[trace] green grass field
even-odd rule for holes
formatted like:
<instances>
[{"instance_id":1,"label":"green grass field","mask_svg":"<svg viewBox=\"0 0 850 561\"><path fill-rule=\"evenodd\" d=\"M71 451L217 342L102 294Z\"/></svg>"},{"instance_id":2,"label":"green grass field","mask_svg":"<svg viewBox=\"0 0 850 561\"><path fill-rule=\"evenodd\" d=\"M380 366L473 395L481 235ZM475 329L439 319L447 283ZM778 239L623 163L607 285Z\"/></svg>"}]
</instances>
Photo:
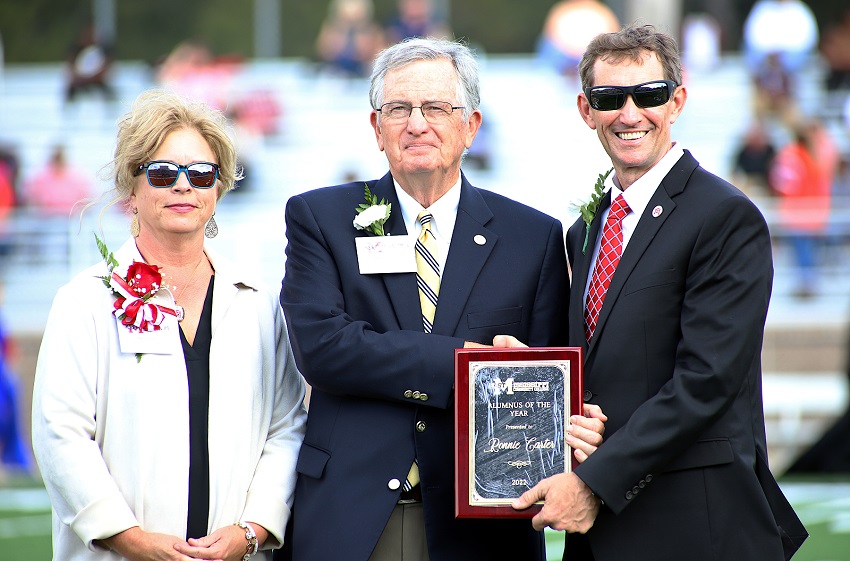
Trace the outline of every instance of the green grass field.
<instances>
[{"instance_id":1,"label":"green grass field","mask_svg":"<svg viewBox=\"0 0 850 561\"><path fill-rule=\"evenodd\" d=\"M794 558L794 561L850 561L850 479L809 479L805 480L782 481L782 486L809 531L811 536ZM52 529L49 502L46 494L38 481L12 478L6 481L0 488L0 557L4 561L50 561L52 557L50 534ZM548 561L560 561L563 544L563 535L553 531L546 531Z\"/></svg>"}]
</instances>

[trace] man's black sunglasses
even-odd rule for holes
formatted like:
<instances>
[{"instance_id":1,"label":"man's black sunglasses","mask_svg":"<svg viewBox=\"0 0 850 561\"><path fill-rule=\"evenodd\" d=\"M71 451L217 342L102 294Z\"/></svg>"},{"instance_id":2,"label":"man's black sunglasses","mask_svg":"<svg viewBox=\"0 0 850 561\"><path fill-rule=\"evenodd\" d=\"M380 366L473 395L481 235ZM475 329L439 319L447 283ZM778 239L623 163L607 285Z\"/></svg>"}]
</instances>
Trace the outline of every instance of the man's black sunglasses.
<instances>
[{"instance_id":1,"label":"man's black sunglasses","mask_svg":"<svg viewBox=\"0 0 850 561\"><path fill-rule=\"evenodd\" d=\"M627 96L631 95L636 105L642 108L656 107L667 103L678 85L672 80L655 80L631 86L624 86L602 85L585 88L584 92L592 108L601 111L617 110L623 107Z\"/></svg>"}]
</instances>

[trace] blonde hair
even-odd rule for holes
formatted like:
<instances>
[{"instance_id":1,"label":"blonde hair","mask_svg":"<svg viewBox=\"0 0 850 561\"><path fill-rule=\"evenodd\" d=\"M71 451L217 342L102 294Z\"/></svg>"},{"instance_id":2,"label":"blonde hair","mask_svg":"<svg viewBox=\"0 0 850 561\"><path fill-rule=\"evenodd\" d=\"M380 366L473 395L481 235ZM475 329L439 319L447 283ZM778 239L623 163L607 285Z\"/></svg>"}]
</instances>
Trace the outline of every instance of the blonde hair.
<instances>
[{"instance_id":1,"label":"blonde hair","mask_svg":"<svg viewBox=\"0 0 850 561\"><path fill-rule=\"evenodd\" d=\"M182 129L195 130L206 140L214 154L220 169L216 187L219 200L229 191L235 188L236 182L243 177L241 167L238 163L235 145L229 133L229 125L223 114L200 101L190 99L164 89L153 89L142 93L135 101L130 111L119 120L117 142L109 175L114 181L111 204L128 201L136 184L136 173L139 167L150 159L171 132Z\"/></svg>"}]
</instances>

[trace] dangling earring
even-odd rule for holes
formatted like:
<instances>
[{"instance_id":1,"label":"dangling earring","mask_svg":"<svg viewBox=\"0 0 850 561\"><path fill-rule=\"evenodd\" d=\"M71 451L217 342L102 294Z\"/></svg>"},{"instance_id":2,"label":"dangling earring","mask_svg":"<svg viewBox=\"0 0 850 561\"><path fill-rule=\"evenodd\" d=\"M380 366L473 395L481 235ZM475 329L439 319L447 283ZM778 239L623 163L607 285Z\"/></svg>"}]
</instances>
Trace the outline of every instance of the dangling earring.
<instances>
[{"instance_id":1,"label":"dangling earring","mask_svg":"<svg viewBox=\"0 0 850 561\"><path fill-rule=\"evenodd\" d=\"M133 212L133 216L130 227L130 232L133 237L136 238L140 235L140 226L138 216L138 209L134 207Z\"/></svg>"},{"instance_id":2,"label":"dangling earring","mask_svg":"<svg viewBox=\"0 0 850 561\"><path fill-rule=\"evenodd\" d=\"M207 223L204 230L204 234L206 238L213 238L217 236L219 231L217 224L214 217L215 213L214 212L210 219Z\"/></svg>"}]
</instances>

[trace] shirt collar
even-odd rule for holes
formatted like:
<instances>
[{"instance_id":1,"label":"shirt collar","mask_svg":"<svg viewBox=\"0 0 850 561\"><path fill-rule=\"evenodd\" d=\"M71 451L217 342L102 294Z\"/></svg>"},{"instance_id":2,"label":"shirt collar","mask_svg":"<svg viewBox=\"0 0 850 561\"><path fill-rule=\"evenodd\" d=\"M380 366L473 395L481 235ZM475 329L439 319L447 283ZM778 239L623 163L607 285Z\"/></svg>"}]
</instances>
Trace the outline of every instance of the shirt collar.
<instances>
[{"instance_id":1,"label":"shirt collar","mask_svg":"<svg viewBox=\"0 0 850 561\"><path fill-rule=\"evenodd\" d=\"M633 215L639 217L641 216L660 183L684 154L684 150L679 143L674 142L670 150L664 155L660 161L624 191L620 189L613 180L614 175L609 176L607 181L611 186L611 201L621 194L631 210Z\"/></svg>"},{"instance_id":2,"label":"shirt collar","mask_svg":"<svg viewBox=\"0 0 850 561\"><path fill-rule=\"evenodd\" d=\"M432 230L440 237L450 242L457 215L461 191L462 178L459 174L457 182L441 197L427 209L432 215ZM408 234L417 235L421 226L417 223L417 218L420 212L426 209L402 189L398 182L394 179L395 188L402 214Z\"/></svg>"}]
</instances>

